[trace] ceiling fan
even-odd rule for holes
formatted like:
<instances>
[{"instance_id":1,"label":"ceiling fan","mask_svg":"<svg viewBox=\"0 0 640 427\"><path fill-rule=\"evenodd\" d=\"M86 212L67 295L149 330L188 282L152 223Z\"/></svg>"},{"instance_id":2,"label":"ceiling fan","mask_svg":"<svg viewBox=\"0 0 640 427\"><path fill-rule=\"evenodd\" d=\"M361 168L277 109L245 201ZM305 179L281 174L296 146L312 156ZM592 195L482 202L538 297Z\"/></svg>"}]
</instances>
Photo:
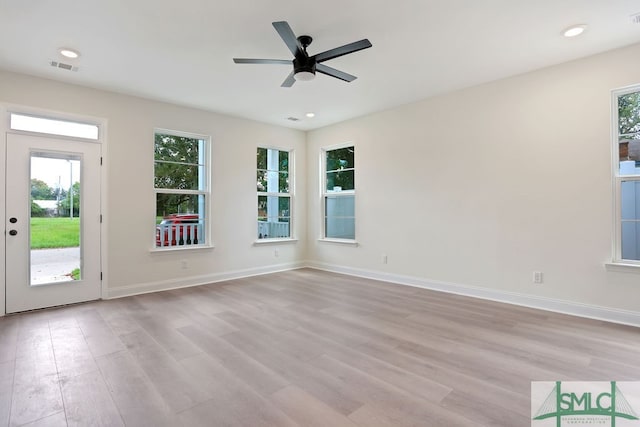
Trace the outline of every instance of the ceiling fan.
<instances>
[{"instance_id":1,"label":"ceiling fan","mask_svg":"<svg viewBox=\"0 0 640 427\"><path fill-rule=\"evenodd\" d=\"M322 52L312 56L308 55L307 48L313 40L311 36L303 35L296 37L289 24L285 21L272 22L273 26L294 56L294 60L261 59L234 58L234 62L238 64L280 64L289 65L293 64L293 70L280 86L283 87L290 87L294 84L296 80L303 81L307 81L312 80L317 72L334 77L347 82L354 81L357 77L322 64L325 61L361 50L372 47L368 39L365 39Z\"/></svg>"}]
</instances>

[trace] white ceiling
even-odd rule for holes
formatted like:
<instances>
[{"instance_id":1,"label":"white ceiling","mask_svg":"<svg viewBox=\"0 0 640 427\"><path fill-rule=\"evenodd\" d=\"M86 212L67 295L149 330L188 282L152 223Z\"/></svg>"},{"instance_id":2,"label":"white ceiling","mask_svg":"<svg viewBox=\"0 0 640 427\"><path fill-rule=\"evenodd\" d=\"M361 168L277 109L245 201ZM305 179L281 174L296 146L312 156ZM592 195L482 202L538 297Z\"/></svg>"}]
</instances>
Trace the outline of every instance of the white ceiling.
<instances>
[{"instance_id":1,"label":"white ceiling","mask_svg":"<svg viewBox=\"0 0 640 427\"><path fill-rule=\"evenodd\" d=\"M155 99L304 130L312 129L439 94L640 42L640 24L634 24L629 16L640 12L640 0L252 0L0 0L0 68L17 72ZM324 63L359 77L350 84L321 74L312 82L297 82L291 89L279 86L292 69L285 65L234 65L232 57L291 59L291 54L270 23L281 20L288 21L296 35L307 34L315 38L308 50L310 55L368 37L374 47ZM563 38L561 30L579 23L589 24L586 32L575 39ZM81 51L79 60L63 60L56 50L67 46ZM50 67L51 60L68 62L80 68L76 73ZM317 114L312 120L303 115L311 110ZM289 116L300 118L299 123L286 120Z\"/></svg>"}]
</instances>

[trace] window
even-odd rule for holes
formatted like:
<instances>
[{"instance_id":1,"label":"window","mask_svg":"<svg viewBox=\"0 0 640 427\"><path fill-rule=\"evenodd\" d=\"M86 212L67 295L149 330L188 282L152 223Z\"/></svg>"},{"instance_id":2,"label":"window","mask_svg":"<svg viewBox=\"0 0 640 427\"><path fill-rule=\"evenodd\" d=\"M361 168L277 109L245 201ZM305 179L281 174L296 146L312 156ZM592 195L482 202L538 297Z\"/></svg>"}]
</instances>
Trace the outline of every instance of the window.
<instances>
[{"instance_id":1,"label":"window","mask_svg":"<svg viewBox=\"0 0 640 427\"><path fill-rule=\"evenodd\" d=\"M209 195L209 169L208 162L209 138L190 134L165 131L156 131L155 136L155 148L154 187L156 195L156 213L155 246L163 249L209 245L208 238L207 210Z\"/></svg>"},{"instance_id":2,"label":"window","mask_svg":"<svg viewBox=\"0 0 640 427\"><path fill-rule=\"evenodd\" d=\"M324 175L323 198L324 220L324 239L338 239L355 240L355 177L354 146L324 150Z\"/></svg>"},{"instance_id":3,"label":"window","mask_svg":"<svg viewBox=\"0 0 640 427\"><path fill-rule=\"evenodd\" d=\"M640 85L628 90L614 92L614 111L616 127L615 134L615 151L614 178L616 190L616 245L615 262L640 264Z\"/></svg>"},{"instance_id":4,"label":"window","mask_svg":"<svg viewBox=\"0 0 640 427\"><path fill-rule=\"evenodd\" d=\"M290 152L271 148L257 148L257 236L259 240L266 239L291 238L291 225Z\"/></svg>"},{"instance_id":5,"label":"window","mask_svg":"<svg viewBox=\"0 0 640 427\"><path fill-rule=\"evenodd\" d=\"M10 128L16 130L43 133L70 137L74 137L95 140L99 140L99 127L96 125L63 120L39 117L21 114L10 113Z\"/></svg>"}]
</instances>

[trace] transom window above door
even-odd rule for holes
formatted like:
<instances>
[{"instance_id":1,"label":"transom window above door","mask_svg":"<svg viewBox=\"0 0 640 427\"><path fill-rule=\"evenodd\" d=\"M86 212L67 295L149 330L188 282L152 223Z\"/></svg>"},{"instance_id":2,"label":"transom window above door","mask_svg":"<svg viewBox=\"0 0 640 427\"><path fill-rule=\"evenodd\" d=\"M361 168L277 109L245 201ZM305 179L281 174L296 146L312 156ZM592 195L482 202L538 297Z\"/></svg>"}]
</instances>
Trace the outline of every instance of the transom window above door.
<instances>
[{"instance_id":1,"label":"transom window above door","mask_svg":"<svg viewBox=\"0 0 640 427\"><path fill-rule=\"evenodd\" d=\"M16 113L10 113L10 128L14 130L55 135L93 140L99 140L99 126L94 124L77 122L58 119L41 117Z\"/></svg>"}]
</instances>

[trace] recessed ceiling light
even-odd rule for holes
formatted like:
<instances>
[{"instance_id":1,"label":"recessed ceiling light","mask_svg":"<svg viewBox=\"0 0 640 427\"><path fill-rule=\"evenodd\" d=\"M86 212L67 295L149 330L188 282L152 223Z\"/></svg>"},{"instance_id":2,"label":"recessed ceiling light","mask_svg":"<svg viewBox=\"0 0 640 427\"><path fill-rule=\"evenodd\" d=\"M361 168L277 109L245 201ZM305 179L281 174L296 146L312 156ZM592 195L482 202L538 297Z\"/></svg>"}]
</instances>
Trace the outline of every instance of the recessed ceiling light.
<instances>
[{"instance_id":1,"label":"recessed ceiling light","mask_svg":"<svg viewBox=\"0 0 640 427\"><path fill-rule=\"evenodd\" d=\"M78 51L68 48L59 48L59 53L63 56L67 58L74 59L79 57L80 55Z\"/></svg>"},{"instance_id":2,"label":"recessed ceiling light","mask_svg":"<svg viewBox=\"0 0 640 427\"><path fill-rule=\"evenodd\" d=\"M315 117L315 113L311 112L309 112L304 115L308 118L312 118Z\"/></svg>"},{"instance_id":3,"label":"recessed ceiling light","mask_svg":"<svg viewBox=\"0 0 640 427\"><path fill-rule=\"evenodd\" d=\"M581 34L585 31L586 27L586 25L582 24L578 25L575 25L568 28L563 31L563 35L566 37L573 37L577 36Z\"/></svg>"}]
</instances>

